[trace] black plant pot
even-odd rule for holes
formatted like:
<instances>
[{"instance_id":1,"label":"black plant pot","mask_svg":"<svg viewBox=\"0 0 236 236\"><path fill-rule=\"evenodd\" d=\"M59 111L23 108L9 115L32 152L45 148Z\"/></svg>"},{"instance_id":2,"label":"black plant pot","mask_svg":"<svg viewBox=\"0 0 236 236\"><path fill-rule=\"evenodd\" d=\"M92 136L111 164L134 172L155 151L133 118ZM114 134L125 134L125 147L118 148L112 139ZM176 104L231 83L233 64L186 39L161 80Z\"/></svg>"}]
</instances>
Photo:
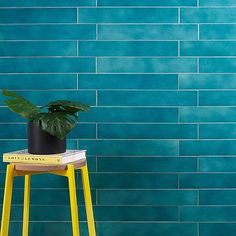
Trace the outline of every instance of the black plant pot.
<instances>
[{"instance_id":1,"label":"black plant pot","mask_svg":"<svg viewBox=\"0 0 236 236\"><path fill-rule=\"evenodd\" d=\"M51 135L43 130L40 126L38 126L32 122L28 122L28 152L31 154L39 154L43 155L54 154L62 153L66 151L66 139L60 140L60 139L56 137Z\"/></svg>"}]
</instances>

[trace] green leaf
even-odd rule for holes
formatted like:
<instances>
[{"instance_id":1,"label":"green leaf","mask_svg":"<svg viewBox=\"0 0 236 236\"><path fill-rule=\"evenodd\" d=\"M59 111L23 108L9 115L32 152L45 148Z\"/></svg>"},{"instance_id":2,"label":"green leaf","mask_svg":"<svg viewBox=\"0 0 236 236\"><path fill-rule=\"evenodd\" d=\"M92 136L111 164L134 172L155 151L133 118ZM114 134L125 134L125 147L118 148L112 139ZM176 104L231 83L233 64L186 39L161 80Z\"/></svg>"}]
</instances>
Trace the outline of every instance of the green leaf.
<instances>
[{"instance_id":1,"label":"green leaf","mask_svg":"<svg viewBox=\"0 0 236 236\"><path fill-rule=\"evenodd\" d=\"M44 106L42 107L47 107L49 111L53 111L51 112L58 111L65 111L69 113L84 112L89 110L89 106L85 104L75 101L61 100L57 100L52 102L51 102Z\"/></svg>"},{"instance_id":2,"label":"green leaf","mask_svg":"<svg viewBox=\"0 0 236 236\"><path fill-rule=\"evenodd\" d=\"M21 96L20 96L14 92L5 90L3 90L2 93L3 95L14 99L9 100L5 100L4 102L8 107L11 111L12 111L29 120L32 120L35 115L39 112L39 109L33 104Z\"/></svg>"},{"instance_id":3,"label":"green leaf","mask_svg":"<svg viewBox=\"0 0 236 236\"><path fill-rule=\"evenodd\" d=\"M57 137L61 139L64 139L69 132L76 126L77 118L78 117L74 115L70 115L64 112L56 112L52 113L40 113L36 115L33 122L40 126L41 124L42 129L52 135Z\"/></svg>"}]
</instances>

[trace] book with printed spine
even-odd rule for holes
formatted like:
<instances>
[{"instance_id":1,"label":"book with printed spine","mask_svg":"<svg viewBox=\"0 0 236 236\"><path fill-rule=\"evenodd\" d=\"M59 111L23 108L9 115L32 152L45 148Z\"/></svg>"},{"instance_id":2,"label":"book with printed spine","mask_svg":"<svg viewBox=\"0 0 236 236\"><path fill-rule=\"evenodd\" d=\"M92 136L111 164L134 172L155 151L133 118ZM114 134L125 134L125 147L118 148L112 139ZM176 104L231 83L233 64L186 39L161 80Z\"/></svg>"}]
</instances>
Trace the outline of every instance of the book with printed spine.
<instances>
[{"instance_id":1,"label":"book with printed spine","mask_svg":"<svg viewBox=\"0 0 236 236\"><path fill-rule=\"evenodd\" d=\"M23 150L6 153L3 154L3 162L19 163L38 164L66 164L72 162L86 159L86 150L68 150L64 153L56 154L45 155L41 155L29 154L27 148Z\"/></svg>"}]
</instances>

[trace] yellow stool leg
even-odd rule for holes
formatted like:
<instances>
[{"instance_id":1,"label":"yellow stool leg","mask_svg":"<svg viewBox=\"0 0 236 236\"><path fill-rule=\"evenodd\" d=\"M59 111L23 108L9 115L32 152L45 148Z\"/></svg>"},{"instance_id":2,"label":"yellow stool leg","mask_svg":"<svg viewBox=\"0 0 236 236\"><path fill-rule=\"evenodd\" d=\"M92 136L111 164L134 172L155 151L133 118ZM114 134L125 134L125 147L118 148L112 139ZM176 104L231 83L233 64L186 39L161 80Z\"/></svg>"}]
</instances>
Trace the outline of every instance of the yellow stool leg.
<instances>
[{"instance_id":1,"label":"yellow stool leg","mask_svg":"<svg viewBox=\"0 0 236 236\"><path fill-rule=\"evenodd\" d=\"M24 190L24 201L23 218L23 229L22 236L28 236L29 217L29 213L30 199L30 178L31 176L29 175L25 175Z\"/></svg>"},{"instance_id":2,"label":"yellow stool leg","mask_svg":"<svg viewBox=\"0 0 236 236\"><path fill-rule=\"evenodd\" d=\"M1 230L0 236L8 236L9 225L10 215L11 204L12 194L13 185L14 171L14 166L15 165L11 164L7 166L5 185L4 196L2 213Z\"/></svg>"},{"instance_id":3,"label":"yellow stool leg","mask_svg":"<svg viewBox=\"0 0 236 236\"><path fill-rule=\"evenodd\" d=\"M89 178L87 165L85 165L85 166L81 168L82 180L84 195L85 203L87 218L88 222L89 236L96 236L95 226L94 219L92 203L90 188Z\"/></svg>"},{"instance_id":4,"label":"yellow stool leg","mask_svg":"<svg viewBox=\"0 0 236 236\"><path fill-rule=\"evenodd\" d=\"M74 166L72 165L68 165L68 176L69 188L70 202L71 212L72 222L72 226L73 236L79 236L80 234L79 229L79 225L78 208L77 204L76 187L75 179Z\"/></svg>"}]
</instances>

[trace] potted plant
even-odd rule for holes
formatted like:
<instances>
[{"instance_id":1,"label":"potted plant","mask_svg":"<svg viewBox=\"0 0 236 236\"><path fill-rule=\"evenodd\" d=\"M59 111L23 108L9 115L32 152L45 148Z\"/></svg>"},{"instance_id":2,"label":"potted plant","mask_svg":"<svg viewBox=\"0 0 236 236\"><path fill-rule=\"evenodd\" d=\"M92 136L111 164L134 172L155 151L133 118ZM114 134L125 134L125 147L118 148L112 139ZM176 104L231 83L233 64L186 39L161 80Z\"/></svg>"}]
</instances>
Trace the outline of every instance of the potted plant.
<instances>
[{"instance_id":1,"label":"potted plant","mask_svg":"<svg viewBox=\"0 0 236 236\"><path fill-rule=\"evenodd\" d=\"M60 100L53 101L43 106L38 107L23 97L14 92L6 90L2 90L2 94L10 98L9 100L5 100L4 102L8 107L12 111L27 119L28 121L28 152L32 154L51 154L62 153L66 151L66 135L76 126L78 119L78 112L84 112L89 110L89 106L76 101Z\"/></svg>"}]
</instances>

